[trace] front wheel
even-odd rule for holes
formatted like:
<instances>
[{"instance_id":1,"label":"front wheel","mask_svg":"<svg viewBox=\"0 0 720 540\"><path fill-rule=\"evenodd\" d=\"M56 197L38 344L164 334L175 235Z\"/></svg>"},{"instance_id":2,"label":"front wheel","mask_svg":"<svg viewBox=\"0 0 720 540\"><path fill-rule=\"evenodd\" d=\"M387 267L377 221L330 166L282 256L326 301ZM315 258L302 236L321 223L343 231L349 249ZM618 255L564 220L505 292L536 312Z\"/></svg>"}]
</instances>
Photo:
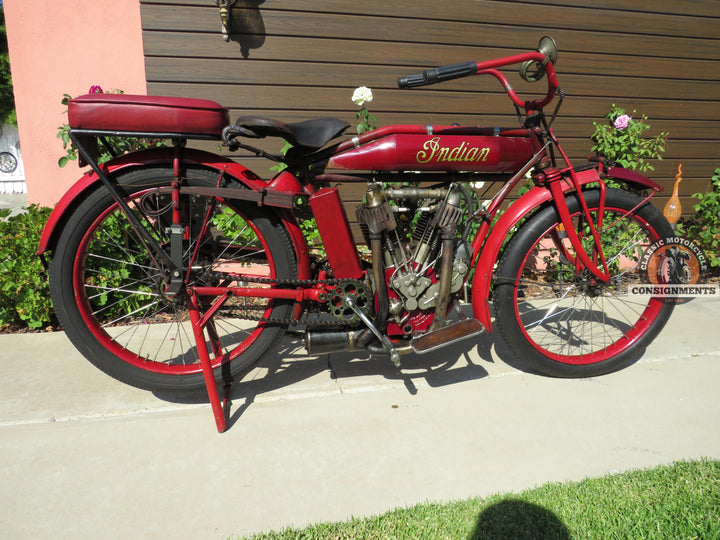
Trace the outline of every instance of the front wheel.
<instances>
[{"instance_id":1,"label":"front wheel","mask_svg":"<svg viewBox=\"0 0 720 540\"><path fill-rule=\"evenodd\" d=\"M189 316L187 295L182 289L178 295L167 295L167 272L149 254L116 203L107 191L101 189L89 195L70 216L54 249L50 267L50 290L59 321L68 336L81 353L104 372L128 384L148 390L167 392L192 392L204 388L204 381ZM184 230L182 244L186 286L232 287L231 272L284 280L296 278L295 258L288 235L274 213L250 203L200 194L182 194L175 205L169 185L173 177L172 169L146 168L124 174L117 180L130 208L164 249L170 250L169 230L174 212L178 213ZM202 297L199 315L208 321L205 329L216 379L229 380L239 377L257 361L284 333L284 327L259 320L289 318L292 306L290 301L237 297L213 307L213 297ZM182 181L184 186L217 187L218 174L198 169L187 171ZM273 287L258 280L250 286Z\"/></svg>"},{"instance_id":2,"label":"front wheel","mask_svg":"<svg viewBox=\"0 0 720 540\"><path fill-rule=\"evenodd\" d=\"M624 190L608 189L600 234L602 247L611 275L609 284L600 284L586 271L576 272L572 259L574 254L554 206L547 206L525 223L511 240L497 269L493 298L496 309L496 323L507 343L516 355L531 367L545 374L560 377L588 377L616 371L636 361L666 323L674 306L656 298L628 296L628 282L638 281L638 263L643 252L652 242L675 235L667 220L649 203L640 206L642 199ZM567 200L573 223L589 254L593 254L593 241L576 195ZM598 190L583 192L593 221L597 223L600 194Z\"/></svg>"}]
</instances>

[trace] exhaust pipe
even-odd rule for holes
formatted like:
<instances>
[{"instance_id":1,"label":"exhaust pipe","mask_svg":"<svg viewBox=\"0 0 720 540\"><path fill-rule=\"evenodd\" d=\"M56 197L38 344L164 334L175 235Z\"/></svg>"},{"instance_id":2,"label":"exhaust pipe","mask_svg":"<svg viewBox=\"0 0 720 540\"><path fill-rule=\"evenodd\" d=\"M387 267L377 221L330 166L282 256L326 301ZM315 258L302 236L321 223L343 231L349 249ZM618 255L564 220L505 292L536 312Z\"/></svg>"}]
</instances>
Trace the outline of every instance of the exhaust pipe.
<instances>
[{"instance_id":1,"label":"exhaust pipe","mask_svg":"<svg viewBox=\"0 0 720 540\"><path fill-rule=\"evenodd\" d=\"M309 332L305 333L305 342L306 348L309 354L314 355L356 350L364 350L363 344L358 342L358 338L365 334L367 330L358 330L354 331Z\"/></svg>"}]
</instances>

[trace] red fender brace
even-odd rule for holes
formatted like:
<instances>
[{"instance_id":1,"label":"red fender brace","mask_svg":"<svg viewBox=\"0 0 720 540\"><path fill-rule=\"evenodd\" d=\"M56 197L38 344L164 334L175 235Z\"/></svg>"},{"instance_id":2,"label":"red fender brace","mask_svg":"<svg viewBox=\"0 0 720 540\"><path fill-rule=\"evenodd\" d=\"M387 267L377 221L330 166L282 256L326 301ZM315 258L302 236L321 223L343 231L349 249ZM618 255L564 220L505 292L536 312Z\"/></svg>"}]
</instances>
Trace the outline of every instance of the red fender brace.
<instances>
[{"instance_id":1,"label":"red fender brace","mask_svg":"<svg viewBox=\"0 0 720 540\"><path fill-rule=\"evenodd\" d=\"M73 208L83 200L88 192L94 189L100 184L100 180L94 172L90 171L83 176L67 191L53 210L42 233L37 254L42 255L54 247L63 225ZM211 153L194 149L183 149L182 154L182 162L186 165L200 166L226 173L248 188L256 191L268 188L268 184L247 168L227 158ZM165 164L172 166L175 151L170 147L137 152L118 157L103 165L111 175L135 168L151 165ZM292 213L284 208L273 208L291 237L297 261L298 279L311 279L309 257L307 244ZM304 194L298 181L294 187L300 194ZM288 189L286 180L283 187Z\"/></svg>"}]
</instances>

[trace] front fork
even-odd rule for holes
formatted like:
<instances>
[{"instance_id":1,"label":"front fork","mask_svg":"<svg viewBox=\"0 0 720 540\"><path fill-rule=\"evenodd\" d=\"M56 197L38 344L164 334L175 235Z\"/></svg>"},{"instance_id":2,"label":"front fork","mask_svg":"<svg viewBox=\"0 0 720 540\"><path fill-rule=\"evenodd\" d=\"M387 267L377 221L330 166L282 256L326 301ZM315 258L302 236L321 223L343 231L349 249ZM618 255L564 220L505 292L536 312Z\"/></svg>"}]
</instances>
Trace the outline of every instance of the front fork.
<instances>
[{"instance_id":1,"label":"front fork","mask_svg":"<svg viewBox=\"0 0 720 540\"><path fill-rule=\"evenodd\" d=\"M587 269L595 278L606 284L610 281L610 275L601 242L600 235L603 225L603 220L606 192L606 186L603 180L599 178L600 194L597 220L593 220L579 184L574 170L568 169L568 175L581 204L582 216L587 224L593 240L594 247L591 259L586 251L578 234L577 227L573 222L568 208L563 185L564 176L558 169L548 169L542 172L541 183L546 185L552 196L560 217L562 225L576 256L571 255L564 246L558 234L554 232L553 236L556 246L567 260L574 265L577 272Z\"/></svg>"}]
</instances>

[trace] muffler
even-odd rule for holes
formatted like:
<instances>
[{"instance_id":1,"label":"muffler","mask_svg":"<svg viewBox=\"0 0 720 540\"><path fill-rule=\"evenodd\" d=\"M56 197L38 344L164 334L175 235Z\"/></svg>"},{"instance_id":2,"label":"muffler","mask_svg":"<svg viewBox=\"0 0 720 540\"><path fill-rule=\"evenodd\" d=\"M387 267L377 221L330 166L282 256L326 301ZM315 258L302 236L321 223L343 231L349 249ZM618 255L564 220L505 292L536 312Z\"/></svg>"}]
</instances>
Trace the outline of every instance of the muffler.
<instances>
[{"instance_id":1,"label":"muffler","mask_svg":"<svg viewBox=\"0 0 720 540\"><path fill-rule=\"evenodd\" d=\"M305 337L305 342L306 348L309 354L314 355L357 350L364 350L364 345L361 338L368 332L364 329L351 331L306 332Z\"/></svg>"}]
</instances>

